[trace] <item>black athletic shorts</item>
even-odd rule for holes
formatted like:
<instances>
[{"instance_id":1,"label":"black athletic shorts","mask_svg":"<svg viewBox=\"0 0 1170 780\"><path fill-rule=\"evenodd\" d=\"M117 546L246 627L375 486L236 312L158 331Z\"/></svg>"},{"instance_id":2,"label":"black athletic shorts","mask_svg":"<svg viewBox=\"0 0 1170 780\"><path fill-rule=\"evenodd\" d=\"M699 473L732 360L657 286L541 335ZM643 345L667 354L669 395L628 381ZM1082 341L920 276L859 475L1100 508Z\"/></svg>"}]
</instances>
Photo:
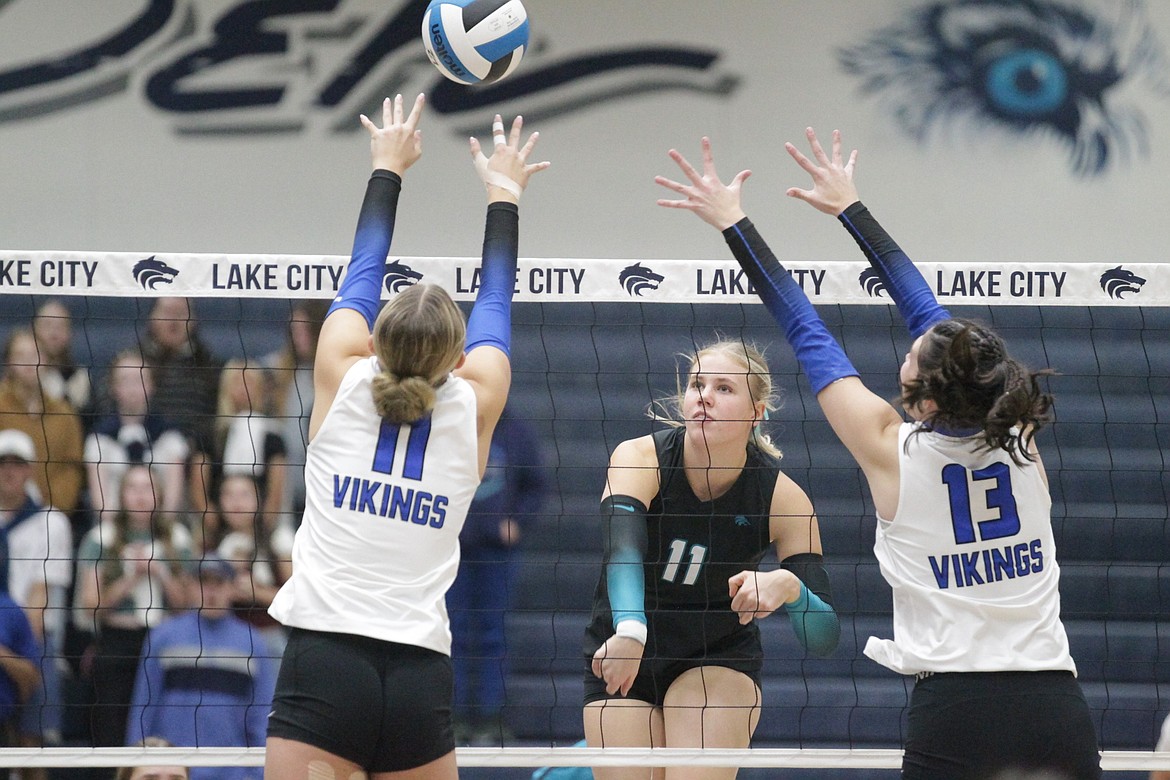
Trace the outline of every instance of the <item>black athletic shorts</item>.
<instances>
[{"instance_id":1,"label":"black athletic shorts","mask_svg":"<svg viewBox=\"0 0 1170 780\"><path fill-rule=\"evenodd\" d=\"M283 656L268 724L268 735L309 744L357 764L368 773L410 770L442 757L455 749L452 722L453 674L450 657L428 649L352 635L293 629Z\"/></svg>"},{"instance_id":2,"label":"black athletic shorts","mask_svg":"<svg viewBox=\"0 0 1170 780\"><path fill-rule=\"evenodd\" d=\"M658 707L663 706L667 690L682 674L691 669L710 666L726 667L743 673L753 680L757 687L761 687L762 652L758 633L744 631L735 633L718 643L708 647L702 655L688 658L676 658L659 656L643 659L631 689L625 698L648 702ZM584 701L585 705L598 701L623 698L620 693L608 694L605 689L605 682L592 674L592 656L585 656L584 689Z\"/></svg>"},{"instance_id":3,"label":"black athletic shorts","mask_svg":"<svg viewBox=\"0 0 1170 780\"><path fill-rule=\"evenodd\" d=\"M985 780L1004 769L1050 770L1074 780L1097 780L1101 775L1097 740L1089 708L1077 681L1070 672L1044 671L1040 672L942 673L924 678L915 684L910 703L902 776L907 780Z\"/></svg>"}]
</instances>

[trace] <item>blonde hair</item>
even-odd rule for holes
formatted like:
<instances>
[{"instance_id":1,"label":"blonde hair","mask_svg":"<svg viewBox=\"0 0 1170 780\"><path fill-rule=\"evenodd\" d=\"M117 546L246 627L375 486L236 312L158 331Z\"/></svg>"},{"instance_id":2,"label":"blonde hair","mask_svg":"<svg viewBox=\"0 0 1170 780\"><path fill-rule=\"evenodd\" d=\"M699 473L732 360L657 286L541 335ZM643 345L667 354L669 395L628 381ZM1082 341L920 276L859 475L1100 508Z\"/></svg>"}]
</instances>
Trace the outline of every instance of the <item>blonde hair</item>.
<instances>
[{"instance_id":1,"label":"blonde hair","mask_svg":"<svg viewBox=\"0 0 1170 780\"><path fill-rule=\"evenodd\" d=\"M136 745L140 747L156 747L165 748L174 746L170 741L160 737L148 736ZM121 767L116 770L115 776L115 780L130 780L134 773L139 767ZM187 775L189 778L189 771Z\"/></svg>"},{"instance_id":2,"label":"blonde hair","mask_svg":"<svg viewBox=\"0 0 1170 780\"><path fill-rule=\"evenodd\" d=\"M223 450L233 418L242 414L252 417L261 416L273 416L275 412L274 378L269 366L243 358L234 358L226 361L221 371L217 399L217 412L215 422L215 443L219 452ZM243 407L237 402L235 396L238 391L248 398Z\"/></svg>"},{"instance_id":3,"label":"blonde hair","mask_svg":"<svg viewBox=\"0 0 1170 780\"><path fill-rule=\"evenodd\" d=\"M436 398L435 388L441 385L462 356L465 342L466 325L461 311L443 288L429 284L416 284L396 296L379 313L373 328L374 350L381 370L372 381L372 395L377 414L392 423L411 423L423 417L433 408Z\"/></svg>"},{"instance_id":4,"label":"blonde hair","mask_svg":"<svg viewBox=\"0 0 1170 780\"><path fill-rule=\"evenodd\" d=\"M122 476L118 487L119 497L119 508L113 515L112 522L114 533L112 539L103 532L100 558L96 565L101 575L100 581L103 586L109 586L123 575L123 552L129 543L132 532L129 513L125 506L124 493L129 476L141 470L149 475L155 498L155 508L151 515L151 541L162 541L162 554L157 558L167 565L173 575L182 574L184 565L175 543L176 519L162 509L164 498L162 483L151 465L144 463L134 463L128 465Z\"/></svg>"},{"instance_id":5,"label":"blonde hair","mask_svg":"<svg viewBox=\"0 0 1170 780\"><path fill-rule=\"evenodd\" d=\"M721 355L734 361L743 367L749 396L753 404L764 402L765 415L780 408L767 362L762 350L753 344L740 340L717 337L716 341L700 347L693 354L683 353L678 354L680 369L676 376L676 390L674 395L658 400L648 411L648 415L653 419L673 427L681 427L683 401L690 376L704 355ZM782 458L782 452L763 429L759 421L753 428L749 440L762 452L776 459Z\"/></svg>"}]
</instances>

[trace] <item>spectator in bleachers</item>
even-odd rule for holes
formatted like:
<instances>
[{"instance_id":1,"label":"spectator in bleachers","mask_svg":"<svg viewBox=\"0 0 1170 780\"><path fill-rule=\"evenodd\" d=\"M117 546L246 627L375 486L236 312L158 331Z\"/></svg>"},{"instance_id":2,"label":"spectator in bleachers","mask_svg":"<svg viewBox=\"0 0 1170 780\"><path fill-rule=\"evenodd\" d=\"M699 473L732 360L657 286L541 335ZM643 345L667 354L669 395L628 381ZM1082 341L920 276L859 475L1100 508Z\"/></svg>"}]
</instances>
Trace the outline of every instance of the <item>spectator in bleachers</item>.
<instances>
[{"instance_id":1,"label":"spectator in bleachers","mask_svg":"<svg viewBox=\"0 0 1170 780\"><path fill-rule=\"evenodd\" d=\"M546 490L540 446L532 427L506 406L492 437L488 463L460 534L461 555L458 576L446 596L452 632L452 658L455 675L455 726L457 742L477 746L503 745L510 735L501 718L505 697L506 654L505 619L517 577L517 546L525 531L540 513Z\"/></svg>"},{"instance_id":2,"label":"spectator in bleachers","mask_svg":"<svg viewBox=\"0 0 1170 780\"><path fill-rule=\"evenodd\" d=\"M43 390L48 397L68 402L82 417L83 423L87 422L92 410L93 401L89 368L77 364L72 355L72 319L69 311L61 300L51 299L39 305L33 320L32 329L39 350L42 363L40 377Z\"/></svg>"},{"instance_id":3,"label":"spectator in bleachers","mask_svg":"<svg viewBox=\"0 0 1170 780\"><path fill-rule=\"evenodd\" d=\"M59 743L61 726L61 692L57 661L61 656L64 633L66 595L72 576L73 551L70 523L62 513L35 500L27 491L35 452L32 440L23 431L0 430L0 588L24 609L40 647L36 660L42 682L25 705L19 725L20 745L28 747ZM25 776L44 776L43 770L25 772Z\"/></svg>"},{"instance_id":4,"label":"spectator in bleachers","mask_svg":"<svg viewBox=\"0 0 1170 780\"><path fill-rule=\"evenodd\" d=\"M267 368L241 360L230 360L223 369L219 395L215 447L213 456L211 495L217 495L219 482L227 476L244 475L254 478L261 491L262 509L266 516L275 518L280 515L287 469L287 450L282 431L282 422L272 416L274 397L271 371Z\"/></svg>"},{"instance_id":5,"label":"spectator in bleachers","mask_svg":"<svg viewBox=\"0 0 1170 780\"><path fill-rule=\"evenodd\" d=\"M186 528L161 511L160 485L148 465L134 464L123 474L118 511L101 521L83 539L78 549L75 604L85 617L84 629L96 635L91 674L94 687L92 733L94 746L123 746L127 712L142 644L148 628L159 623L173 611L187 609L193 602L193 585L188 569L193 556L190 535Z\"/></svg>"},{"instance_id":6,"label":"spectator in bleachers","mask_svg":"<svg viewBox=\"0 0 1170 780\"><path fill-rule=\"evenodd\" d=\"M155 391L152 372L139 351L132 349L119 353L111 363L107 379L112 411L99 417L85 441L84 456L86 463L90 504L100 517L103 512L115 512L118 508L118 487L127 468L133 464L142 463L149 464L162 481L162 493L165 498L164 512L176 513L186 505L186 466L189 450L187 437L175 426L155 413L152 408L152 397Z\"/></svg>"},{"instance_id":7,"label":"spectator in bleachers","mask_svg":"<svg viewBox=\"0 0 1170 780\"><path fill-rule=\"evenodd\" d=\"M138 668L125 734L130 744L147 735L158 735L179 746L214 747L258 747L264 745L267 719L275 686L276 659L258 632L231 612L236 572L231 565L215 553L208 553L198 565L201 599L197 609L169 618L149 631ZM262 767L198 767L190 769L192 780L261 780Z\"/></svg>"},{"instance_id":8,"label":"spectator in bleachers","mask_svg":"<svg viewBox=\"0 0 1170 780\"><path fill-rule=\"evenodd\" d=\"M24 610L5 592L0 588L0 747L15 746L12 735L15 725L13 719L18 716L20 706L28 700L40 683L38 670L39 647Z\"/></svg>"},{"instance_id":9,"label":"spectator in bleachers","mask_svg":"<svg viewBox=\"0 0 1170 780\"><path fill-rule=\"evenodd\" d=\"M282 349L265 357L263 363L272 370L274 389L274 413L281 422L281 431L287 451L287 463L281 512L294 528L298 525L305 505L304 467L308 437L308 428L314 393L312 370L320 331L330 300L299 300L293 303L288 326L287 342Z\"/></svg>"},{"instance_id":10,"label":"spectator in bleachers","mask_svg":"<svg viewBox=\"0 0 1170 780\"><path fill-rule=\"evenodd\" d=\"M277 656L284 649L284 628L266 612L280 586L291 576L291 556L294 533L288 521L266 515L259 505L260 492L256 480L248 475L236 474L225 477L220 484L217 508L221 524L219 536L209 547L232 565L236 572L231 603L235 612L240 618L259 629Z\"/></svg>"},{"instance_id":11,"label":"spectator in bleachers","mask_svg":"<svg viewBox=\"0 0 1170 780\"><path fill-rule=\"evenodd\" d=\"M142 353L152 370L154 386L152 412L170 421L190 437L189 471L190 485L188 498L194 511L203 512L209 501L206 470L214 444L214 427L222 361L215 357L199 336L193 308L187 298L165 297L156 301L149 315L147 333L142 342Z\"/></svg>"},{"instance_id":12,"label":"spectator in bleachers","mask_svg":"<svg viewBox=\"0 0 1170 780\"><path fill-rule=\"evenodd\" d=\"M30 329L22 328L11 332L4 350L5 367L0 383L0 429L15 429L25 432L34 442L36 458L33 464L33 476L38 499L67 514L71 513L77 506L83 482L82 449L82 430L78 412L66 401L52 398L43 390L39 377L39 368L42 363L36 342Z\"/></svg>"},{"instance_id":13,"label":"spectator in bleachers","mask_svg":"<svg viewBox=\"0 0 1170 780\"><path fill-rule=\"evenodd\" d=\"M152 764L133 767L126 767L118 768L114 776L114 780L189 780L189 771L185 766ZM174 747L169 741L155 736L148 736L136 745L136 747Z\"/></svg>"}]
</instances>

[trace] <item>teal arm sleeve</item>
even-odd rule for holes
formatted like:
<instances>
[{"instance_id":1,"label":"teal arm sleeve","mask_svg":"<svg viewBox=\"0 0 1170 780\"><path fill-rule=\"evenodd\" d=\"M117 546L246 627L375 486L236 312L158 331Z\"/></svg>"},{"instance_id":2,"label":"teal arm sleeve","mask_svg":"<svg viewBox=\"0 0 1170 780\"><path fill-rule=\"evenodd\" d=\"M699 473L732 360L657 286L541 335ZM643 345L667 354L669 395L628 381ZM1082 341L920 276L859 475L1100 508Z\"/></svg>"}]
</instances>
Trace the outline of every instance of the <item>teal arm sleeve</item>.
<instances>
[{"instance_id":1,"label":"teal arm sleeve","mask_svg":"<svg viewBox=\"0 0 1170 780\"><path fill-rule=\"evenodd\" d=\"M622 621L632 620L646 625L644 561L648 543L646 520L647 507L640 500L624 495L611 495L601 501L601 508L606 586L615 630Z\"/></svg>"},{"instance_id":2,"label":"teal arm sleeve","mask_svg":"<svg viewBox=\"0 0 1170 780\"><path fill-rule=\"evenodd\" d=\"M839 620L832 606L826 603L802 583L800 595L797 601L785 605L796 636L808 652L817 657L829 656L836 648L840 637L840 625Z\"/></svg>"},{"instance_id":3,"label":"teal arm sleeve","mask_svg":"<svg viewBox=\"0 0 1170 780\"><path fill-rule=\"evenodd\" d=\"M791 572L801 580L802 585L800 595L796 601L785 605L796 636L808 652L815 656L823 657L832 653L838 644L841 630L839 620L832 606L832 592L828 575L824 567L822 555L810 552L791 555L781 562L782 568Z\"/></svg>"}]
</instances>

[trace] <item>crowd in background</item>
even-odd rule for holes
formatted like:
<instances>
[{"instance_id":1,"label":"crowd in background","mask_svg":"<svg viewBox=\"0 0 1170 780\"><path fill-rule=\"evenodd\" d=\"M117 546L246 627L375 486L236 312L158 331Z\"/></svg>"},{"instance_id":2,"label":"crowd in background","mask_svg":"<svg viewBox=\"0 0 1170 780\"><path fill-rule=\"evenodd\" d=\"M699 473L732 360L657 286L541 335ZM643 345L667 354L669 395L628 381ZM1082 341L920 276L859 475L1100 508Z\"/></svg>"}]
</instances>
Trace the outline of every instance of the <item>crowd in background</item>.
<instances>
[{"instance_id":1,"label":"crowd in background","mask_svg":"<svg viewBox=\"0 0 1170 780\"><path fill-rule=\"evenodd\" d=\"M304 502L303 468L312 395L313 354L328 301L292 302L283 347L260 358L223 360L202 340L190 301L173 297L156 299L148 315L107 366L82 366L71 354L74 335L69 308L56 299L41 303L29 326L13 329L5 340L0 390L0 744L122 746L160 737L176 745L261 746L285 632L266 612L274 594L290 574L292 539ZM191 777L259 777L260 769L191 769ZM24 777L45 776L45 769L26 769Z\"/></svg>"},{"instance_id":2,"label":"crowd in background","mask_svg":"<svg viewBox=\"0 0 1170 780\"><path fill-rule=\"evenodd\" d=\"M267 715L286 632L266 611L276 592L291 574L293 537L305 504L304 473L315 347L329 301L291 301L282 347L260 357L222 359L202 338L191 301L166 296L154 300L145 321L127 329L127 343L103 345L114 355L106 365L88 366L75 359L71 348L76 338L70 311L59 299L41 302L30 325L8 332L0 375L0 746L264 746ZM504 703L504 617L516 579L516 547L549 489L535 435L526 420L507 412L493 441L489 464L462 534L465 563L448 599L456 636L457 730L461 744L499 745L511 738L500 716ZM261 768L190 768L193 780L260 778ZM45 769L22 769L23 778L46 778Z\"/></svg>"}]
</instances>

